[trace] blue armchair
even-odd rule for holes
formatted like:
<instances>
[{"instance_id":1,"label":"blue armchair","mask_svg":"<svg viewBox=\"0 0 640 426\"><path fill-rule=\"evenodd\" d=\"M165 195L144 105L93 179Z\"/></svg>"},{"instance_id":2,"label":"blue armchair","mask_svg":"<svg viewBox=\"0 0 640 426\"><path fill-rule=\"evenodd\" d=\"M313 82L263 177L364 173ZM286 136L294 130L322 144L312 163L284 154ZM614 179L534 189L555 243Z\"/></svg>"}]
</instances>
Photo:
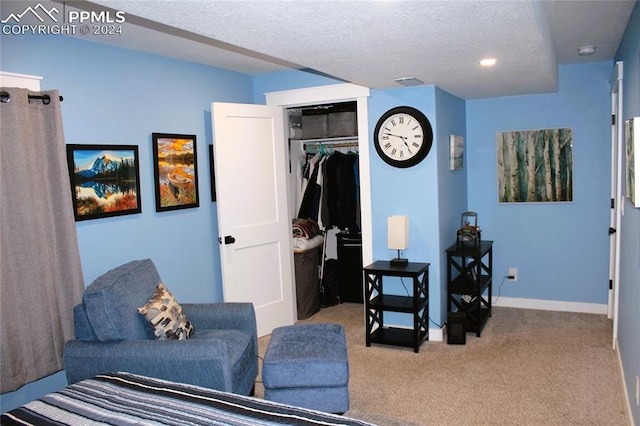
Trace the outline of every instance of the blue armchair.
<instances>
[{"instance_id":1,"label":"blue armchair","mask_svg":"<svg viewBox=\"0 0 640 426\"><path fill-rule=\"evenodd\" d=\"M150 323L136 310L148 302L161 280L153 262L149 259L133 261L106 272L85 289L82 303L74 307L74 324L76 340L66 342L64 350L64 367L69 384L103 373L121 371L133 373L246 395L252 394L258 371L258 349L255 312L252 303L225 303L181 304L184 313L191 323L195 331L188 340L158 340Z\"/></svg>"}]
</instances>

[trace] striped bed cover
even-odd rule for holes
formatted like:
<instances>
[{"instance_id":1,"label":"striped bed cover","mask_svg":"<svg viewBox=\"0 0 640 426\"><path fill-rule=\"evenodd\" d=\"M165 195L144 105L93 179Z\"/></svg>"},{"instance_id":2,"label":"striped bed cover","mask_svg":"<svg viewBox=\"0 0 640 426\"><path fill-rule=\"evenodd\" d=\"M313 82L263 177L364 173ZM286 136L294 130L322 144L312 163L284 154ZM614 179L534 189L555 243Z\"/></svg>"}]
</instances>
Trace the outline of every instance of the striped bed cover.
<instances>
[{"instance_id":1,"label":"striped bed cover","mask_svg":"<svg viewBox=\"0 0 640 426\"><path fill-rule=\"evenodd\" d=\"M371 423L345 417L272 402L260 399L127 373L114 373L101 375L71 385L3 414L0 418L1 425L95 425L99 424L120 425L323 425L371 426Z\"/></svg>"}]
</instances>

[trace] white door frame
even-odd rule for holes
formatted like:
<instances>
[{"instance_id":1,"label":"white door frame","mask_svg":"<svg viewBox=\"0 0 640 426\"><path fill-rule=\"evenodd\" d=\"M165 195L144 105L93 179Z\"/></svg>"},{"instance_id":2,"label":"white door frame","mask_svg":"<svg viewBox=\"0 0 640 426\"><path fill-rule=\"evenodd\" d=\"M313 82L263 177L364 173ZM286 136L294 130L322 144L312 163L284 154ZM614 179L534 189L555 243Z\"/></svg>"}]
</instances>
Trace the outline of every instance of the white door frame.
<instances>
[{"instance_id":1,"label":"white door frame","mask_svg":"<svg viewBox=\"0 0 640 426\"><path fill-rule=\"evenodd\" d=\"M265 93L266 104L287 108L327 103L351 101L355 100L357 104L358 130L359 171L361 218L362 248L363 264L367 265L373 262L372 230L371 191L368 116L368 106L367 99L370 93L369 88L347 83L292 90Z\"/></svg>"},{"instance_id":2,"label":"white door frame","mask_svg":"<svg viewBox=\"0 0 640 426\"><path fill-rule=\"evenodd\" d=\"M623 148L624 136L623 103L623 62L616 62L610 81L611 87L612 115L616 119L612 124L611 145L611 195L612 205L610 226L616 231L610 238L610 271L609 275L611 283L609 291L608 304L608 318L613 320L612 346L615 350L617 346L618 324L619 286L620 262L619 258L621 237L621 219L624 207L624 195L622 191Z\"/></svg>"}]
</instances>

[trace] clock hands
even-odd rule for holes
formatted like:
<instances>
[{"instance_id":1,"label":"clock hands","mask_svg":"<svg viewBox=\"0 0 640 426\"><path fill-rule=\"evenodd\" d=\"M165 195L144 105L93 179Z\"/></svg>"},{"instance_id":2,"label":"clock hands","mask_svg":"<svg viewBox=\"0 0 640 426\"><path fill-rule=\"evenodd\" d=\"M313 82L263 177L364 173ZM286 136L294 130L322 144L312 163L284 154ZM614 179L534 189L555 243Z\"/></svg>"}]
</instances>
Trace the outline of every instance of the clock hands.
<instances>
[{"instance_id":1,"label":"clock hands","mask_svg":"<svg viewBox=\"0 0 640 426\"><path fill-rule=\"evenodd\" d=\"M400 138L406 143L406 141L407 137L386 132L384 135L397 137Z\"/></svg>"},{"instance_id":2,"label":"clock hands","mask_svg":"<svg viewBox=\"0 0 640 426\"><path fill-rule=\"evenodd\" d=\"M407 139L409 139L405 136L395 134L387 132L383 134L387 136L393 136L402 139L402 141L407 148L409 154L413 154L410 146L407 142Z\"/></svg>"}]
</instances>

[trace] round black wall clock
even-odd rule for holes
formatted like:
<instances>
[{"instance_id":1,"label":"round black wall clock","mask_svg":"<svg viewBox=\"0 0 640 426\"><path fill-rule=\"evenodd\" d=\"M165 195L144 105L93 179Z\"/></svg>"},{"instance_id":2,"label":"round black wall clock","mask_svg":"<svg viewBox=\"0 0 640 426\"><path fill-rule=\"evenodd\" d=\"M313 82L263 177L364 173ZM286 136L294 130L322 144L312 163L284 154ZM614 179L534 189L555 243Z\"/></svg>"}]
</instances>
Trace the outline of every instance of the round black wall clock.
<instances>
[{"instance_id":1,"label":"round black wall clock","mask_svg":"<svg viewBox=\"0 0 640 426\"><path fill-rule=\"evenodd\" d=\"M433 132L429 121L425 115L417 109L406 106L400 106L387 111L377 122L374 133L374 145L379 156L387 163L394 167L405 168L413 166L425 159L431 148L433 139Z\"/></svg>"}]
</instances>

